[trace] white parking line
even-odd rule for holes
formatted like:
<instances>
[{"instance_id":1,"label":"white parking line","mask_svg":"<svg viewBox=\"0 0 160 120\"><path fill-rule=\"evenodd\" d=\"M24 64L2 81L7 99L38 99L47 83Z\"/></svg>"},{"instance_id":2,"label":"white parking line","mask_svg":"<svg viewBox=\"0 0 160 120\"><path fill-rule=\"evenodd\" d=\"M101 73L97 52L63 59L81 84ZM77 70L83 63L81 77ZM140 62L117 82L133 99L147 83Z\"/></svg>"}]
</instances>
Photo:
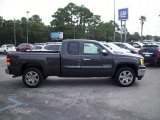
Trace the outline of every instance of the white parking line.
<instances>
[{"instance_id":1,"label":"white parking line","mask_svg":"<svg viewBox=\"0 0 160 120\"><path fill-rule=\"evenodd\" d=\"M0 108L0 112L4 111L8 109L14 108L23 104L23 103L20 102L14 99L10 98L7 99L13 103L15 104L11 105L10 105L6 107L2 108Z\"/></svg>"}]
</instances>

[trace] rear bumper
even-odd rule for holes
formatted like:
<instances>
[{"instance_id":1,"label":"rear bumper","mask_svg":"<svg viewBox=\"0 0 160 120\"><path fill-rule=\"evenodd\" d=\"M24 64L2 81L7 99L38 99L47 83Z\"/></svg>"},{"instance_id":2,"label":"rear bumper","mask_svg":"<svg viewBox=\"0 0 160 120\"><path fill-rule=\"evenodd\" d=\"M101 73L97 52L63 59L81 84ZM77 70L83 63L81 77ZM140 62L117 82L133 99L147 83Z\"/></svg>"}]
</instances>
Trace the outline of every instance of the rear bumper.
<instances>
[{"instance_id":1,"label":"rear bumper","mask_svg":"<svg viewBox=\"0 0 160 120\"><path fill-rule=\"evenodd\" d=\"M19 69L16 69L6 68L5 71L6 74L10 74L16 76L20 76L21 74L19 73L21 73Z\"/></svg>"}]
</instances>

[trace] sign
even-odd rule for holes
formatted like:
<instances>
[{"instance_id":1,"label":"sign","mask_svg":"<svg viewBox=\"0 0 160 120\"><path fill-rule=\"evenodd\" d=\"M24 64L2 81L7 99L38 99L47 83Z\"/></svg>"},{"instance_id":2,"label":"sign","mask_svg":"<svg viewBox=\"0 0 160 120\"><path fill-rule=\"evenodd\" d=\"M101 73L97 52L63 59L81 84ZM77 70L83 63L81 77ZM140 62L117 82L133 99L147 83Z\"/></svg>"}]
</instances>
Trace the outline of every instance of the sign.
<instances>
[{"instance_id":1,"label":"sign","mask_svg":"<svg viewBox=\"0 0 160 120\"><path fill-rule=\"evenodd\" d=\"M118 19L121 20L128 20L128 8L123 8L125 9L119 9L118 12Z\"/></svg>"},{"instance_id":2,"label":"sign","mask_svg":"<svg viewBox=\"0 0 160 120\"><path fill-rule=\"evenodd\" d=\"M54 40L62 40L63 38L63 32L51 32L50 35L51 39Z\"/></svg>"}]
</instances>

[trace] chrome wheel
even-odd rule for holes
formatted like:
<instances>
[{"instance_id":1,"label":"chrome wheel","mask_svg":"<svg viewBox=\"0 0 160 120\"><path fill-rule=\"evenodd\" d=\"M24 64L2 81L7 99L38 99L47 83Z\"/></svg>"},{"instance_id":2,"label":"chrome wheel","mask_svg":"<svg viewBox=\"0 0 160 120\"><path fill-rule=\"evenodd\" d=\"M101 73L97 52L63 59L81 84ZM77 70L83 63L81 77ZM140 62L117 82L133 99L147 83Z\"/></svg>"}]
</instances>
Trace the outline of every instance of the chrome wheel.
<instances>
[{"instance_id":1,"label":"chrome wheel","mask_svg":"<svg viewBox=\"0 0 160 120\"><path fill-rule=\"evenodd\" d=\"M34 71L30 71L26 73L25 78L26 84L28 84L30 86L34 86L38 84L39 82L39 80L40 78L38 73Z\"/></svg>"},{"instance_id":2,"label":"chrome wheel","mask_svg":"<svg viewBox=\"0 0 160 120\"><path fill-rule=\"evenodd\" d=\"M127 85L131 84L134 78L132 72L131 72L127 70L123 71L122 71L119 76L119 80L122 85Z\"/></svg>"},{"instance_id":3,"label":"chrome wheel","mask_svg":"<svg viewBox=\"0 0 160 120\"><path fill-rule=\"evenodd\" d=\"M134 84L136 78L136 74L134 70L134 69L127 67L121 67L123 68L119 68L116 73L115 79L116 79L120 86L124 87L128 87L132 85L133 84Z\"/></svg>"}]
</instances>

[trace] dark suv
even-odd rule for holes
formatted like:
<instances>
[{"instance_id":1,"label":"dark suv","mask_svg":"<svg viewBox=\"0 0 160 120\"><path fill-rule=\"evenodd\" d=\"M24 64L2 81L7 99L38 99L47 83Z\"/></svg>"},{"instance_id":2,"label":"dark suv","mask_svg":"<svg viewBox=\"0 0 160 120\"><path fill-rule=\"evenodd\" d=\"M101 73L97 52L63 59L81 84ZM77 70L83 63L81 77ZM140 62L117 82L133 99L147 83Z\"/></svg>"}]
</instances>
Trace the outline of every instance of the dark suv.
<instances>
[{"instance_id":1,"label":"dark suv","mask_svg":"<svg viewBox=\"0 0 160 120\"><path fill-rule=\"evenodd\" d=\"M22 51L31 50L33 46L31 44L23 43L21 44L19 44L16 48L17 51L21 51L22 53Z\"/></svg>"},{"instance_id":2,"label":"dark suv","mask_svg":"<svg viewBox=\"0 0 160 120\"><path fill-rule=\"evenodd\" d=\"M149 44L147 45L148 44L144 45L139 51L139 54L143 56L144 57L144 61L147 63L149 63L160 64L160 46L157 44Z\"/></svg>"}]
</instances>

